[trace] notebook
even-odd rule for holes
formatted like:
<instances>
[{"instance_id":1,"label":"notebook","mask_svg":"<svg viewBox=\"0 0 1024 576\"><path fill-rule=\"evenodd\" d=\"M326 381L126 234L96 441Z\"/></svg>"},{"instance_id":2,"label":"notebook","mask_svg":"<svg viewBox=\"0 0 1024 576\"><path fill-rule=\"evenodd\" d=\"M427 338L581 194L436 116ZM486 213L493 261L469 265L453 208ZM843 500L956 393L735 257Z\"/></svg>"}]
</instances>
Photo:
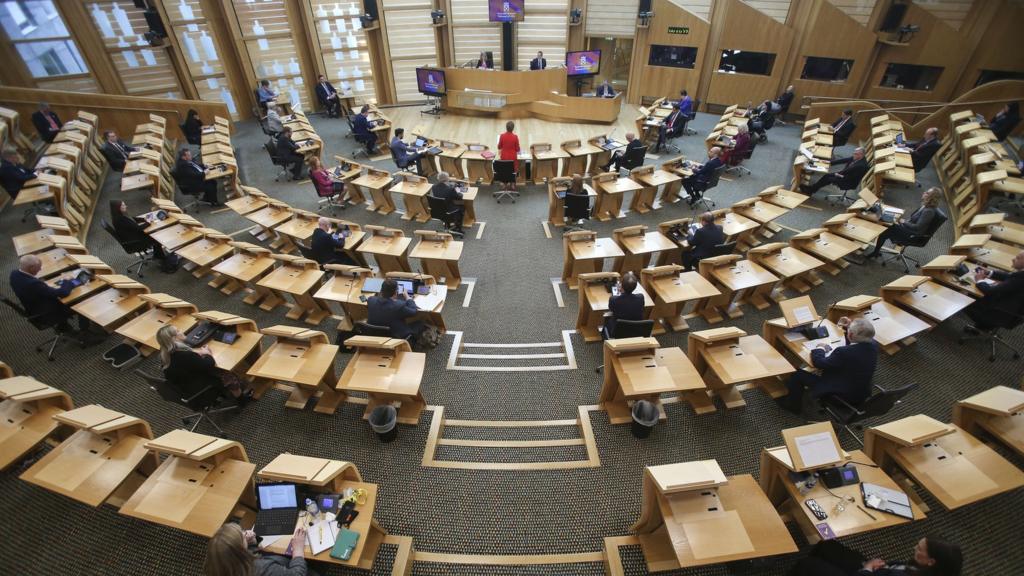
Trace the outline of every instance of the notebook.
<instances>
[{"instance_id":1,"label":"notebook","mask_svg":"<svg viewBox=\"0 0 1024 576\"><path fill-rule=\"evenodd\" d=\"M349 560L358 542L359 537L359 533L343 528L342 528L336 539L334 546L330 554L331 557L341 560Z\"/></svg>"},{"instance_id":2,"label":"notebook","mask_svg":"<svg viewBox=\"0 0 1024 576\"><path fill-rule=\"evenodd\" d=\"M910 519L914 519L910 501L905 493L869 483L865 482L861 484L861 489L864 502L867 507Z\"/></svg>"}]
</instances>

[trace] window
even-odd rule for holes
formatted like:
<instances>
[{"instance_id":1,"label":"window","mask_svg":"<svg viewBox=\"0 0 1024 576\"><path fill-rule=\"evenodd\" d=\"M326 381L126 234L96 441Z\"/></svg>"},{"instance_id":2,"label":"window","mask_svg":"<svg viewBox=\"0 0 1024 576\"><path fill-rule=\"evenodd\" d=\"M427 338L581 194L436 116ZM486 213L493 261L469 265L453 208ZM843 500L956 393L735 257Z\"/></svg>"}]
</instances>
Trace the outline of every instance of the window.
<instances>
[{"instance_id":1,"label":"window","mask_svg":"<svg viewBox=\"0 0 1024 576\"><path fill-rule=\"evenodd\" d=\"M0 2L0 23L8 39L15 47L32 77L37 80L37 87L45 87L39 79L56 79L68 81L80 91L96 92L98 89L74 41L70 35L52 0L10 0Z\"/></svg>"},{"instance_id":2,"label":"window","mask_svg":"<svg viewBox=\"0 0 1024 576\"><path fill-rule=\"evenodd\" d=\"M735 73L759 75L771 75L775 58L775 54L746 51L740 50L723 50L718 70L719 72L728 73Z\"/></svg>"},{"instance_id":3,"label":"window","mask_svg":"<svg viewBox=\"0 0 1024 576\"><path fill-rule=\"evenodd\" d=\"M697 57L698 49L694 47L671 46L661 45L651 45L649 61L649 65L656 66L694 69Z\"/></svg>"},{"instance_id":4,"label":"window","mask_svg":"<svg viewBox=\"0 0 1024 576\"><path fill-rule=\"evenodd\" d=\"M127 94L134 96L149 96L161 98L183 98L182 89L166 48L151 46L144 36L149 29L143 10L128 2L107 0L99 0L88 4L87 8Z\"/></svg>"},{"instance_id":5,"label":"window","mask_svg":"<svg viewBox=\"0 0 1024 576\"><path fill-rule=\"evenodd\" d=\"M362 12L358 6L326 0L309 0L315 23L323 66L328 80L341 93L347 96L352 96L356 105L376 101L375 88L366 32L362 29L362 23L359 16ZM433 48L433 28L427 27Z\"/></svg>"},{"instance_id":6,"label":"window","mask_svg":"<svg viewBox=\"0 0 1024 576\"><path fill-rule=\"evenodd\" d=\"M840 83L847 81L854 62L853 60L807 56L800 79Z\"/></svg>"},{"instance_id":7,"label":"window","mask_svg":"<svg viewBox=\"0 0 1024 576\"><path fill-rule=\"evenodd\" d=\"M943 67L913 65L909 64L889 63L882 77L880 86L886 88L926 91L931 91L934 87L943 71Z\"/></svg>"},{"instance_id":8,"label":"window","mask_svg":"<svg viewBox=\"0 0 1024 576\"><path fill-rule=\"evenodd\" d=\"M220 57L224 50L212 33L199 0L180 0L178 3L166 2L165 7L170 21L165 23L169 35L177 38L187 65L189 76L201 100L224 102L232 119L240 119L234 95L231 91Z\"/></svg>"},{"instance_id":9,"label":"window","mask_svg":"<svg viewBox=\"0 0 1024 576\"><path fill-rule=\"evenodd\" d=\"M293 108L310 110L310 93L305 83L297 45L285 0L265 0L258 3L244 0L232 0L231 4L256 81L269 80L275 93L288 95ZM346 13L356 9L352 3L344 9ZM346 18L358 20L350 15Z\"/></svg>"},{"instance_id":10,"label":"window","mask_svg":"<svg viewBox=\"0 0 1024 576\"><path fill-rule=\"evenodd\" d=\"M982 70L979 75L978 79L975 86L979 86L983 84L1000 80L1024 80L1024 72L1014 71L990 70Z\"/></svg>"}]
</instances>

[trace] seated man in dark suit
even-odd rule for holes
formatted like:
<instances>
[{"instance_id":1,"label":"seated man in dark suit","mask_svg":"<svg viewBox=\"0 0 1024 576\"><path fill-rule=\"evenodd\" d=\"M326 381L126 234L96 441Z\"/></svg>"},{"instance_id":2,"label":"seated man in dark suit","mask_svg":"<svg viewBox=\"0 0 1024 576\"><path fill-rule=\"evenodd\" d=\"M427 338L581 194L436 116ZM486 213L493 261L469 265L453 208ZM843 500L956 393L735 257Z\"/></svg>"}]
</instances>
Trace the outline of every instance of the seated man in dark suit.
<instances>
[{"instance_id":1,"label":"seated man in dark suit","mask_svg":"<svg viewBox=\"0 0 1024 576\"><path fill-rule=\"evenodd\" d=\"M682 262L687 271L693 270L702 259L711 255L716 247L725 241L724 229L715 223L715 216L710 212L705 212L700 217L700 227L687 236L686 242L692 249L682 254Z\"/></svg>"},{"instance_id":2,"label":"seated man in dark suit","mask_svg":"<svg viewBox=\"0 0 1024 576\"><path fill-rule=\"evenodd\" d=\"M795 96L794 91L794 86L790 85L786 89L775 101L779 108L779 115L788 113L789 107L790 107Z\"/></svg>"},{"instance_id":3,"label":"seated man in dark suit","mask_svg":"<svg viewBox=\"0 0 1024 576\"><path fill-rule=\"evenodd\" d=\"M965 312L975 325L964 329L970 332L975 332L979 329L986 330L1005 325L1013 319L1017 319L1024 314L1024 250L1016 255L1012 261L1013 273L981 269L975 272L976 286L984 295L966 308Z\"/></svg>"},{"instance_id":4,"label":"seated man in dark suit","mask_svg":"<svg viewBox=\"0 0 1024 576\"><path fill-rule=\"evenodd\" d=\"M688 204L692 207L699 201L703 193L703 188L707 185L715 171L725 164L720 158L722 151L721 147L715 146L708 151L708 160L693 171L691 175L683 180L683 186L689 195L687 199Z\"/></svg>"},{"instance_id":5,"label":"seated man in dark suit","mask_svg":"<svg viewBox=\"0 0 1024 576\"><path fill-rule=\"evenodd\" d=\"M910 142L906 143L906 147L911 149L911 155L914 171L919 172L929 164L932 158L941 146L941 143L938 137L938 128L933 127L927 129L925 133L924 139L918 142Z\"/></svg>"},{"instance_id":6,"label":"seated man in dark suit","mask_svg":"<svg viewBox=\"0 0 1024 576\"><path fill-rule=\"evenodd\" d=\"M596 96L599 97L612 98L616 95L615 91L606 79L596 90Z\"/></svg>"},{"instance_id":7,"label":"seated man in dark suit","mask_svg":"<svg viewBox=\"0 0 1024 576\"><path fill-rule=\"evenodd\" d=\"M318 221L318 227L314 230L311 240L311 251L314 258L320 265L333 264L355 265L355 262L344 252L345 240L343 234L331 234L331 220L322 216Z\"/></svg>"},{"instance_id":8,"label":"seated man in dark suit","mask_svg":"<svg viewBox=\"0 0 1024 576\"><path fill-rule=\"evenodd\" d=\"M101 151L113 170L117 172L123 172L125 165L128 160L130 152L135 152L136 148L119 139L115 131L106 131L104 134L104 142Z\"/></svg>"},{"instance_id":9,"label":"seated man in dark suit","mask_svg":"<svg viewBox=\"0 0 1024 576\"><path fill-rule=\"evenodd\" d=\"M407 295L404 290L399 290L397 282L393 279L386 279L382 284L381 289L378 295L370 297L367 302L368 314L367 322L372 325L389 327L391 338L407 339L413 336L417 336L427 328L422 322L407 323L405 320L414 316L420 311L411 296Z\"/></svg>"},{"instance_id":10,"label":"seated man in dark suit","mask_svg":"<svg viewBox=\"0 0 1024 576\"><path fill-rule=\"evenodd\" d=\"M842 114L842 116L831 124L833 137L833 147L838 148L847 144L850 136L857 127L853 120L853 109L846 109Z\"/></svg>"},{"instance_id":11,"label":"seated man in dark suit","mask_svg":"<svg viewBox=\"0 0 1024 576\"><path fill-rule=\"evenodd\" d=\"M34 170L30 169L23 164L23 160L20 154L16 150L8 149L2 153L2 161L0 161L0 184L12 198L16 198L18 194L27 182L35 178L36 174Z\"/></svg>"},{"instance_id":12,"label":"seated man in dark suit","mask_svg":"<svg viewBox=\"0 0 1024 576\"><path fill-rule=\"evenodd\" d=\"M608 309L609 313L605 318L601 336L605 339L613 338L617 320L623 320L638 321L643 319L644 303L644 294L636 293L637 281L636 276L631 272L626 272L621 278L619 285L619 293L611 296L608 301Z\"/></svg>"},{"instance_id":13,"label":"seated man in dark suit","mask_svg":"<svg viewBox=\"0 0 1024 576\"><path fill-rule=\"evenodd\" d=\"M837 172L825 174L816 182L810 185L800 185L801 192L811 195L827 185L833 184L844 190L854 189L858 186L869 169L869 165L865 159L863 147L855 149L851 158L837 159L830 164L835 165L846 164L845 168Z\"/></svg>"},{"instance_id":14,"label":"seated man in dark suit","mask_svg":"<svg viewBox=\"0 0 1024 576\"><path fill-rule=\"evenodd\" d=\"M682 114L677 103L672 111L664 120L659 128L658 140L655 148L655 152L660 152L666 140L678 136L680 128L685 124L685 118Z\"/></svg>"},{"instance_id":15,"label":"seated man in dark suit","mask_svg":"<svg viewBox=\"0 0 1024 576\"><path fill-rule=\"evenodd\" d=\"M543 55L542 51L537 51L537 57L530 61L530 70L541 70L546 69L546 60Z\"/></svg>"},{"instance_id":16,"label":"seated man in dark suit","mask_svg":"<svg viewBox=\"0 0 1024 576\"><path fill-rule=\"evenodd\" d=\"M619 170L625 156L632 150L643 147L643 143L632 132L628 132L624 135L627 143L625 150L616 150L612 155L609 163L602 167L601 166L602 171L609 171L613 165L615 168L615 172Z\"/></svg>"},{"instance_id":17,"label":"seated man in dark suit","mask_svg":"<svg viewBox=\"0 0 1024 576\"><path fill-rule=\"evenodd\" d=\"M396 128L390 145L390 149L394 156L397 166L402 169L408 169L410 165L415 165L418 172L422 172L420 161L423 154L417 151L401 139L404 137L404 128Z\"/></svg>"},{"instance_id":18,"label":"seated man in dark suit","mask_svg":"<svg viewBox=\"0 0 1024 576\"><path fill-rule=\"evenodd\" d=\"M303 155L298 152L299 146L291 137L292 131L290 127L284 127L277 139L276 152L279 158L285 162L285 167L291 166L291 172L293 179L297 180L301 178L304 161Z\"/></svg>"},{"instance_id":19,"label":"seated man in dark suit","mask_svg":"<svg viewBox=\"0 0 1024 576\"><path fill-rule=\"evenodd\" d=\"M811 362L820 374L798 369L787 382L788 395L779 399L780 406L794 413L802 413L804 390L810 388L812 398L834 395L855 406L861 404L870 396L872 378L877 364L878 348L873 340L875 333L873 325L867 319L859 318L852 321L845 317L838 321L839 326L845 328L847 344L833 349L826 344L820 344L811 351Z\"/></svg>"},{"instance_id":20,"label":"seated man in dark suit","mask_svg":"<svg viewBox=\"0 0 1024 576\"><path fill-rule=\"evenodd\" d=\"M317 84L315 90L318 98L330 117L339 117L341 105L339 94L333 86L324 75L319 75Z\"/></svg>"},{"instance_id":21,"label":"seated man in dark suit","mask_svg":"<svg viewBox=\"0 0 1024 576\"><path fill-rule=\"evenodd\" d=\"M203 164L194 160L190 148L181 148L175 168L175 178L180 188L187 193L194 194L201 190L203 194L201 200L215 206L220 206L217 195L218 188L216 180L205 180L207 167Z\"/></svg>"},{"instance_id":22,"label":"seated man in dark suit","mask_svg":"<svg viewBox=\"0 0 1024 576\"><path fill-rule=\"evenodd\" d=\"M58 330L67 331L73 330L66 322L73 317L78 316L78 340L84 345L97 342L96 338L88 332L90 321L84 317L77 315L60 300L69 295L74 288L69 279L61 281L58 288L53 288L35 276L41 271L41 260L36 256L31 254L21 257L18 269L11 272L9 279L11 287L28 315L48 324L54 324L59 326Z\"/></svg>"},{"instance_id":23,"label":"seated man in dark suit","mask_svg":"<svg viewBox=\"0 0 1024 576\"><path fill-rule=\"evenodd\" d=\"M371 126L367 117L369 110L369 106L364 105L356 115L352 118L353 126L353 135L355 139L366 147L368 154L374 154L377 146L377 135L371 130Z\"/></svg>"},{"instance_id":24,"label":"seated man in dark suit","mask_svg":"<svg viewBox=\"0 0 1024 576\"><path fill-rule=\"evenodd\" d=\"M40 102L38 110L32 114L31 119L41 138L46 142L52 142L61 129L62 123L58 116L52 111L47 102Z\"/></svg>"},{"instance_id":25,"label":"seated man in dark suit","mask_svg":"<svg viewBox=\"0 0 1024 576\"><path fill-rule=\"evenodd\" d=\"M454 231L463 233L464 206L460 203L462 200L462 193L457 190L457 188L450 183L450 175L446 172L442 171L437 174L437 182L430 188L430 195L442 199L446 200L446 209L449 213L456 212L453 216L453 227Z\"/></svg>"}]
</instances>

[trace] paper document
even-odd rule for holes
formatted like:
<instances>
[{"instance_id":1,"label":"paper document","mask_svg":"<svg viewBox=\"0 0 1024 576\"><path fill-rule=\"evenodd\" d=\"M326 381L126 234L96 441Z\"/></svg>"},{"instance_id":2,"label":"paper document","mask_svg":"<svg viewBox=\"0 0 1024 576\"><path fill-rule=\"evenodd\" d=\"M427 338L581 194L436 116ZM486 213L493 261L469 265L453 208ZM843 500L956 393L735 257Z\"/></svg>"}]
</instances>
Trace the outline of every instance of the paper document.
<instances>
[{"instance_id":1,"label":"paper document","mask_svg":"<svg viewBox=\"0 0 1024 576\"><path fill-rule=\"evenodd\" d=\"M793 314L797 324L803 324L810 323L814 321L814 316L809 307L805 306L801 306L794 309Z\"/></svg>"},{"instance_id":2,"label":"paper document","mask_svg":"<svg viewBox=\"0 0 1024 576\"><path fill-rule=\"evenodd\" d=\"M318 521L307 530L307 540L314 555L318 554L326 550L333 548L337 537L337 525L333 518L333 514L328 513L327 516L331 519L323 519Z\"/></svg>"},{"instance_id":3,"label":"paper document","mask_svg":"<svg viewBox=\"0 0 1024 576\"><path fill-rule=\"evenodd\" d=\"M831 434L827 432L821 432L795 438L796 447L805 468L810 468L825 464L836 462L840 461L840 456L837 450Z\"/></svg>"}]
</instances>

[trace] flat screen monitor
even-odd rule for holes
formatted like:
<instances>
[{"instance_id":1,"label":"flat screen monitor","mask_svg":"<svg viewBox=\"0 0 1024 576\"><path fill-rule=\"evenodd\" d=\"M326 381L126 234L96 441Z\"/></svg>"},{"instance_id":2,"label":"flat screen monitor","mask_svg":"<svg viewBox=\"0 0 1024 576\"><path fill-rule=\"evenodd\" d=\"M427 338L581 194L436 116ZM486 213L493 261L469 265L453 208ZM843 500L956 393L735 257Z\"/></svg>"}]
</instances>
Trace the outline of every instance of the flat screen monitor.
<instances>
[{"instance_id":1,"label":"flat screen monitor","mask_svg":"<svg viewBox=\"0 0 1024 576\"><path fill-rule=\"evenodd\" d=\"M432 68L416 68L416 74L418 91L424 95L435 96L442 96L446 94L445 71Z\"/></svg>"},{"instance_id":2,"label":"flat screen monitor","mask_svg":"<svg viewBox=\"0 0 1024 576\"><path fill-rule=\"evenodd\" d=\"M524 18L524 0L488 0L489 8L489 21L494 22L505 22L522 21Z\"/></svg>"},{"instance_id":3,"label":"flat screen monitor","mask_svg":"<svg viewBox=\"0 0 1024 576\"><path fill-rule=\"evenodd\" d=\"M587 50L589 51L568 52L566 55L566 62L567 76L571 77L588 76L598 74L600 70L601 50Z\"/></svg>"}]
</instances>

